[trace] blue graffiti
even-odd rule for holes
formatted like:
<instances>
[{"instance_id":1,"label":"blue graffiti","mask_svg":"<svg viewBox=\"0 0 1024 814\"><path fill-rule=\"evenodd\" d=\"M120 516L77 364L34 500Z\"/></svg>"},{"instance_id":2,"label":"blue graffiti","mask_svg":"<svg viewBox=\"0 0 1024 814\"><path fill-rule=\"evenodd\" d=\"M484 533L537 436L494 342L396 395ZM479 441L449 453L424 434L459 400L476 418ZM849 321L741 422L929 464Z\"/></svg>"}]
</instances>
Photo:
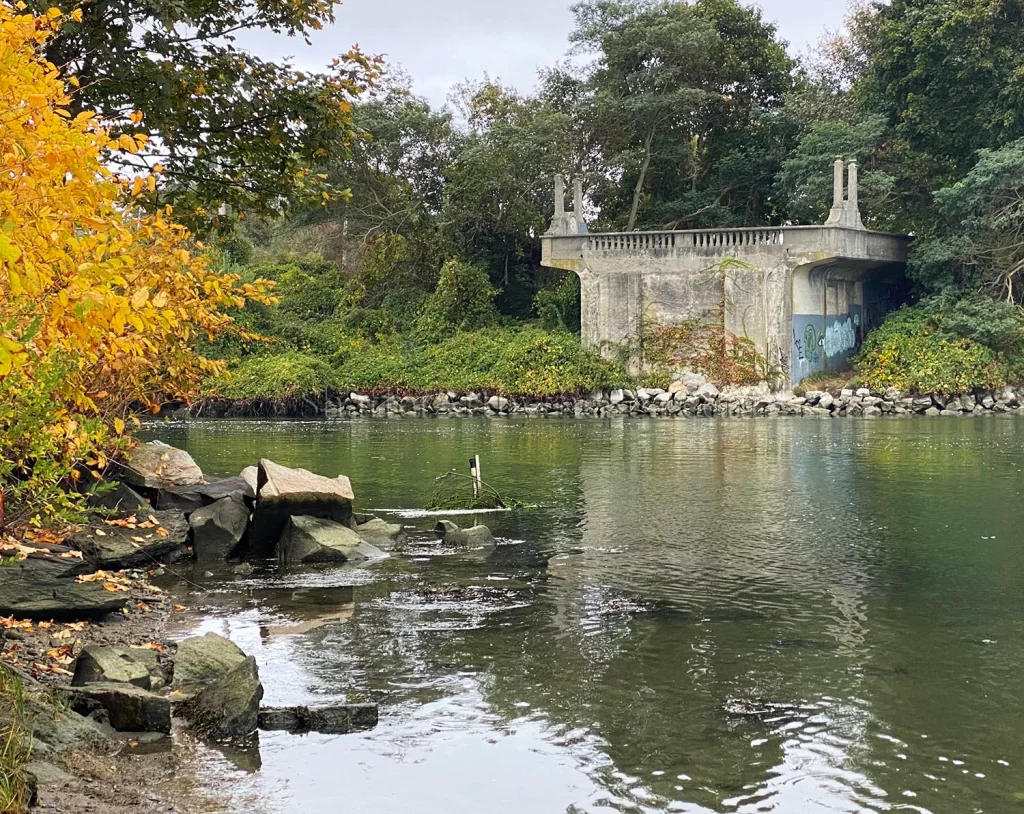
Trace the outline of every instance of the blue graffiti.
<instances>
[{"instance_id":1,"label":"blue graffiti","mask_svg":"<svg viewBox=\"0 0 1024 814\"><path fill-rule=\"evenodd\" d=\"M826 357L833 357L841 355L855 348L857 343L857 335L855 323L853 318L848 317L843 323L837 319L832 325L826 327L823 346ZM859 314L856 320L859 324Z\"/></svg>"}]
</instances>

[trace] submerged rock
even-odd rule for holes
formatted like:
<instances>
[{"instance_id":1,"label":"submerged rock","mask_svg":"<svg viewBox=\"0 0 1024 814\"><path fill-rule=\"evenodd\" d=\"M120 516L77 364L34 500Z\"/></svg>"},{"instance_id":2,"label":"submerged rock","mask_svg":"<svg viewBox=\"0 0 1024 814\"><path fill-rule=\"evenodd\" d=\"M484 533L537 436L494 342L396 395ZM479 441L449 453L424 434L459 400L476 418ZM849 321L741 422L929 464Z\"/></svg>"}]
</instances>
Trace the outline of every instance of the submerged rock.
<instances>
[{"instance_id":1,"label":"submerged rock","mask_svg":"<svg viewBox=\"0 0 1024 814\"><path fill-rule=\"evenodd\" d=\"M313 517L300 516L289 518L278 546L278 556L282 564L340 563L358 560L382 559L387 556L384 552L360 538L359 534L348 527L334 521Z\"/></svg>"},{"instance_id":2,"label":"submerged rock","mask_svg":"<svg viewBox=\"0 0 1024 814\"><path fill-rule=\"evenodd\" d=\"M194 559L199 562L223 561L235 555L248 527L250 510L237 493L193 512L189 519L189 525L192 531Z\"/></svg>"},{"instance_id":3,"label":"submerged rock","mask_svg":"<svg viewBox=\"0 0 1024 814\"><path fill-rule=\"evenodd\" d=\"M94 683L117 683L129 684L147 690L152 689L150 672L146 666L136 659L131 651L119 647L97 646L86 646L76 660L72 686L78 687Z\"/></svg>"},{"instance_id":4,"label":"submerged rock","mask_svg":"<svg viewBox=\"0 0 1024 814\"><path fill-rule=\"evenodd\" d=\"M351 522L353 494L350 480L344 475L331 479L300 469L289 469L265 459L259 462L257 502L250 533L249 549L252 556L271 557L290 516L304 516L326 519L347 525Z\"/></svg>"},{"instance_id":5,"label":"submerged rock","mask_svg":"<svg viewBox=\"0 0 1024 814\"><path fill-rule=\"evenodd\" d=\"M173 561L183 555L188 533L188 525L181 511L169 510L135 514L135 528L106 524L99 518L93 518L89 526L72 536L71 541L83 554L86 560L98 569L113 570L150 566L164 558Z\"/></svg>"},{"instance_id":6,"label":"submerged rock","mask_svg":"<svg viewBox=\"0 0 1024 814\"><path fill-rule=\"evenodd\" d=\"M358 536L366 542L379 548L386 548L404 542L406 535L401 525L388 523L378 518L372 518L358 524L355 529Z\"/></svg>"},{"instance_id":7,"label":"submerged rock","mask_svg":"<svg viewBox=\"0 0 1024 814\"><path fill-rule=\"evenodd\" d=\"M130 684L98 683L75 688L71 708L82 714L90 714L100 707L106 711L111 727L118 731L141 732L158 732L169 733L171 729L171 716L169 699Z\"/></svg>"},{"instance_id":8,"label":"submerged rock","mask_svg":"<svg viewBox=\"0 0 1024 814\"><path fill-rule=\"evenodd\" d=\"M259 706L264 693L255 659L250 656L230 670L209 683L180 705L180 713L198 734L220 741L244 742L257 731Z\"/></svg>"},{"instance_id":9,"label":"submerged rock","mask_svg":"<svg viewBox=\"0 0 1024 814\"><path fill-rule=\"evenodd\" d=\"M76 575L81 569L81 562L77 560L30 556L26 559L0 568L0 615L34 619L73 619L93 617L122 610L127 599L126 594L107 591L98 582L76 583Z\"/></svg>"},{"instance_id":10,"label":"submerged rock","mask_svg":"<svg viewBox=\"0 0 1024 814\"><path fill-rule=\"evenodd\" d=\"M377 726L379 714L377 704L343 704L318 707L263 708L259 712L258 720L259 728L266 731L284 731L295 733L317 732L323 734L345 734L356 731L370 730Z\"/></svg>"},{"instance_id":11,"label":"submerged rock","mask_svg":"<svg viewBox=\"0 0 1024 814\"><path fill-rule=\"evenodd\" d=\"M441 520L435 527L434 531L438 538L444 542L455 545L495 545L495 540L489 528L483 525L479 525L466 529L462 529L453 522L446 520Z\"/></svg>"},{"instance_id":12,"label":"submerged rock","mask_svg":"<svg viewBox=\"0 0 1024 814\"><path fill-rule=\"evenodd\" d=\"M119 478L132 486L153 489L201 484L205 482L203 473L188 453L158 441L154 441L134 447L119 467Z\"/></svg>"}]
</instances>

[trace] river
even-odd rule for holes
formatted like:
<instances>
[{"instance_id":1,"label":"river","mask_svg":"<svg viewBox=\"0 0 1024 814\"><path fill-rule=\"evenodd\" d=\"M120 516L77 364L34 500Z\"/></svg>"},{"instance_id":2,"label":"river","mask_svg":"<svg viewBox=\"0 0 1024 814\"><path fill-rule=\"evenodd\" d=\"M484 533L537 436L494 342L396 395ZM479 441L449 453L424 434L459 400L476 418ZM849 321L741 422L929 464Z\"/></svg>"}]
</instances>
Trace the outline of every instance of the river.
<instances>
[{"instance_id":1,"label":"river","mask_svg":"<svg viewBox=\"0 0 1024 814\"><path fill-rule=\"evenodd\" d=\"M189 450L208 475L230 476L261 458L352 479L358 508L407 525L411 543L386 561L360 567L261 570L249 578L188 572L203 591L180 583L174 590L194 608L179 632L214 630L257 656L268 704L320 703L345 698L379 702L382 720L374 731L339 737L262 732L259 754L208 753L201 780L218 790L230 812L416 812L426 814L637 812L1024 812L1024 596L1022 484L1024 425L1014 419L802 420L393 420L338 422L200 421L159 426L148 434ZM454 467L464 471L472 454L481 455L484 478L505 494L538 507L479 516L502 542L495 550L454 553L430 544L435 517L420 514L435 476Z\"/></svg>"}]
</instances>

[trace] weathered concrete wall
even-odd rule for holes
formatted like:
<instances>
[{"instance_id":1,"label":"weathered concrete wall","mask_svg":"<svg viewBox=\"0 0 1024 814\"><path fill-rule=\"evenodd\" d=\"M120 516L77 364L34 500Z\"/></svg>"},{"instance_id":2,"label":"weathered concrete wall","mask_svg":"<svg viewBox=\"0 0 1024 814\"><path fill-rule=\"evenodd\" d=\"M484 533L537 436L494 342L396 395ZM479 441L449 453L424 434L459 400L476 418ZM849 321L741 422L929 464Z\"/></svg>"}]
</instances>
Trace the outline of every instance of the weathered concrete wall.
<instances>
[{"instance_id":1,"label":"weathered concrete wall","mask_svg":"<svg viewBox=\"0 0 1024 814\"><path fill-rule=\"evenodd\" d=\"M750 339L784 380L793 384L818 370L843 368L863 339L867 289L878 303L885 300L889 277L898 277L906 260L908 238L839 225L829 226L607 234L546 235L543 240L543 264L576 272L581 278L583 340L588 347L603 348L637 339L644 322L668 325L723 309L726 329L734 335Z\"/></svg>"}]
</instances>

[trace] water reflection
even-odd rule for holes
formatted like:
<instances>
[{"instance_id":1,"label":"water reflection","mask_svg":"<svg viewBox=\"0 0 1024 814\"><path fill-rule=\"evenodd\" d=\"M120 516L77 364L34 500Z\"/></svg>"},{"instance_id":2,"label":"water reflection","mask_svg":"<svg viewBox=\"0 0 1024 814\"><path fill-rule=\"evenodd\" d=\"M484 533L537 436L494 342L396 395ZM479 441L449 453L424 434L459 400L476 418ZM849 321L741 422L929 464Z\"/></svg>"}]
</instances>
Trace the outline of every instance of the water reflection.
<instances>
[{"instance_id":1,"label":"water reflection","mask_svg":"<svg viewBox=\"0 0 1024 814\"><path fill-rule=\"evenodd\" d=\"M208 593L189 596L208 615L199 627L226 634L258 657L270 704L316 703L349 697L381 703L381 725L373 732L343 737L263 735L261 773L235 781L233 810L252 810L256 798L271 810L334 811L342 772L347 808L370 812L586 811L1008 811L1020 805L1024 674L1024 575L1017 564L1022 447L1014 421L495 422L389 421L342 424L217 422L162 429L161 438L188 447L208 473L232 474L261 455L322 472L350 474L362 505L404 511L411 541L389 560L366 567L259 573L248 579L214 574ZM444 550L429 533L437 518L411 514L434 476L480 451L493 483L542 509L483 517L502 544L477 553Z\"/></svg>"}]
</instances>

